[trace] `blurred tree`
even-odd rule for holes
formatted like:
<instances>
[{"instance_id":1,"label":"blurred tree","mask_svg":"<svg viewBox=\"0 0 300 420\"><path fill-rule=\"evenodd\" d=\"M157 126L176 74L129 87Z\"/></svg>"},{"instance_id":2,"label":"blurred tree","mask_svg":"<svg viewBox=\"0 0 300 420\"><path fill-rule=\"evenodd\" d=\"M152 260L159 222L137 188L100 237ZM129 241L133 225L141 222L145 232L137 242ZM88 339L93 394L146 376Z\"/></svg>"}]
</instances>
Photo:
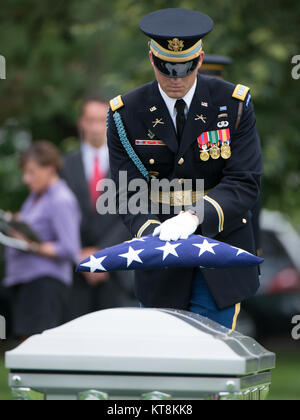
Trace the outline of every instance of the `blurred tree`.
<instances>
[{"instance_id":1,"label":"blurred tree","mask_svg":"<svg viewBox=\"0 0 300 420\"><path fill-rule=\"evenodd\" d=\"M200 10L212 16L216 22L215 30L205 41L205 52L228 55L234 59L234 63L227 73L227 79L234 83L243 83L251 86L256 109L259 130L262 140L265 165L263 187L264 206L282 211L290 215L294 222L300 225L300 166L299 162L300 146L298 127L299 98L297 88L300 82L292 79L292 56L300 54L299 35L300 2L295 0L265 0L259 3L248 0L214 0L210 2L202 0L116 0L109 2L102 0L67 0L56 2L46 0L2 0L0 12L0 53L7 58L7 81L0 81L0 126L12 118L22 127L31 132L33 138L46 138L69 148L74 142L65 139L76 136L75 122L81 97L90 91L99 92L108 97L123 93L151 80L153 76L147 57L147 41L136 26L143 15L160 8L173 7L182 7ZM14 164L15 154L0 145L0 188L1 196L0 207L12 206L18 204L22 195L15 181L4 187L6 179L14 180L18 173Z\"/></svg>"}]
</instances>

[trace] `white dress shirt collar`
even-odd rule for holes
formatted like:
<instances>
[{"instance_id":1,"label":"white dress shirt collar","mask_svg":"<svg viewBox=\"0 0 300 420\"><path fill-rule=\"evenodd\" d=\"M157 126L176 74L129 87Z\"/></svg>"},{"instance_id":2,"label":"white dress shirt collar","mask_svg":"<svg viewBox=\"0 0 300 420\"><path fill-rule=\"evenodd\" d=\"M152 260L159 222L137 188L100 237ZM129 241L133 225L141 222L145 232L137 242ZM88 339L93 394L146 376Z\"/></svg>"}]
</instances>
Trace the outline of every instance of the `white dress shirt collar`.
<instances>
[{"instance_id":1,"label":"white dress shirt collar","mask_svg":"<svg viewBox=\"0 0 300 420\"><path fill-rule=\"evenodd\" d=\"M101 147L97 149L93 147L87 142L83 142L81 147L83 162L86 178L88 181L93 176L95 157L98 157L100 167L102 171L106 174L109 170L109 153L107 143Z\"/></svg>"},{"instance_id":2,"label":"white dress shirt collar","mask_svg":"<svg viewBox=\"0 0 300 420\"><path fill-rule=\"evenodd\" d=\"M175 107L176 103L178 99L182 99L185 101L186 105L185 113L187 117L192 101L194 97L197 86L197 78L194 84L187 94L182 98L174 99L169 97L162 89L160 85L157 86L159 86L159 90L164 101L168 109L168 110L176 128L176 121L177 111Z\"/></svg>"}]
</instances>

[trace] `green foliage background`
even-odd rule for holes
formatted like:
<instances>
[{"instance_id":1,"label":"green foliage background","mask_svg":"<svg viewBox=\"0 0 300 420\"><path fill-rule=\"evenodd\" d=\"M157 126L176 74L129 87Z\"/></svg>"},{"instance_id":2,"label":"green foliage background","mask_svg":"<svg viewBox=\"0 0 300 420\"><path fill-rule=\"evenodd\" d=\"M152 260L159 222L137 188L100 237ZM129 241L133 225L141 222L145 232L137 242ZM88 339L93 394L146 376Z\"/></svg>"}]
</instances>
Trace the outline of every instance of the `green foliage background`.
<instances>
[{"instance_id":1,"label":"green foliage background","mask_svg":"<svg viewBox=\"0 0 300 420\"><path fill-rule=\"evenodd\" d=\"M241 83L251 86L263 148L265 166L263 188L264 207L282 211L289 215L295 223L300 226L300 175L299 94L300 81L293 80L291 76L292 66L291 57L300 54L299 36L300 2L296 0L213 0L209 2L202 0L89 0L84 1L74 0L55 1L49 0L2 0L0 11L0 53L7 59L7 81L0 81L0 167L0 207L17 210L24 197L25 192L21 184L16 157L19 150L27 145L31 135L33 139L47 138L62 146L63 150L73 147L72 138L76 136L75 122L80 100L86 93L97 92L109 98L132 89L152 79L153 75L147 57L147 41L136 27L142 15L160 8L183 7L202 11L212 16L216 24L215 30L205 41L205 52L228 55L234 59L234 63L227 71L226 78L233 83Z\"/></svg>"}]
</instances>

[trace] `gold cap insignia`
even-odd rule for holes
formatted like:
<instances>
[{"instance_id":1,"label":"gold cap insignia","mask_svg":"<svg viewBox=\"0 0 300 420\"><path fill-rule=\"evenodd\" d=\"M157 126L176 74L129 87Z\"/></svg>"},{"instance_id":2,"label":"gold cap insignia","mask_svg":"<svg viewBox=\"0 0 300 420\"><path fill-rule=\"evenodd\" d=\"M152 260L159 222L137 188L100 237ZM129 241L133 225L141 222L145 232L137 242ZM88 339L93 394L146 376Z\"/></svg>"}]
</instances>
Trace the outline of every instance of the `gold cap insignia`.
<instances>
[{"instance_id":1,"label":"gold cap insignia","mask_svg":"<svg viewBox=\"0 0 300 420\"><path fill-rule=\"evenodd\" d=\"M168 46L169 50L176 52L181 52L184 48L184 41L177 39L179 38L174 38L173 40L169 40L168 42Z\"/></svg>"}]
</instances>

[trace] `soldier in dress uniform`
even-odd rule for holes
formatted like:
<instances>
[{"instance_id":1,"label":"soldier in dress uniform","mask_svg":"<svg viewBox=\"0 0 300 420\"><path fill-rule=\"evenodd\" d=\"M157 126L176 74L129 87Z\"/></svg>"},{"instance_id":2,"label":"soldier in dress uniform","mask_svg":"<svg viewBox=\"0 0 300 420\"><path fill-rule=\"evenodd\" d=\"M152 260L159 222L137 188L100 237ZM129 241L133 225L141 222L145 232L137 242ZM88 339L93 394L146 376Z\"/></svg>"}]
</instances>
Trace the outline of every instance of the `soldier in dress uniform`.
<instances>
[{"instance_id":1,"label":"soldier in dress uniform","mask_svg":"<svg viewBox=\"0 0 300 420\"><path fill-rule=\"evenodd\" d=\"M147 179L151 191L151 178L174 180L183 186L187 180L193 180L193 191L184 191L181 195L185 210L177 215L174 207L180 205L177 193L150 195L147 202L148 214L122 214L123 221L136 239L152 234L167 242L182 240L195 233L225 242L235 247L255 254L255 243L251 220L253 208L260 194L262 169L261 147L249 88L243 85L235 86L220 79L203 76L198 73L204 60L203 39L213 28L213 20L202 13L183 9L166 9L152 13L141 20L140 29L149 38L150 60L157 80L112 100L108 116L108 141L112 176L118 187L117 198L121 197L122 193L119 181L119 171L126 171L128 184L135 179ZM228 269L182 268L141 271L136 273L135 290L142 307L171 308L190 311L207 317L234 331L240 308L240 303L255 294L259 286L259 273L257 268L237 268ZM171 205L169 214L160 213L151 214L152 201ZM205 193L201 195L195 188L198 179L204 179ZM200 253L215 251L204 241ZM128 191L128 201L134 193Z\"/></svg>"}]
</instances>

